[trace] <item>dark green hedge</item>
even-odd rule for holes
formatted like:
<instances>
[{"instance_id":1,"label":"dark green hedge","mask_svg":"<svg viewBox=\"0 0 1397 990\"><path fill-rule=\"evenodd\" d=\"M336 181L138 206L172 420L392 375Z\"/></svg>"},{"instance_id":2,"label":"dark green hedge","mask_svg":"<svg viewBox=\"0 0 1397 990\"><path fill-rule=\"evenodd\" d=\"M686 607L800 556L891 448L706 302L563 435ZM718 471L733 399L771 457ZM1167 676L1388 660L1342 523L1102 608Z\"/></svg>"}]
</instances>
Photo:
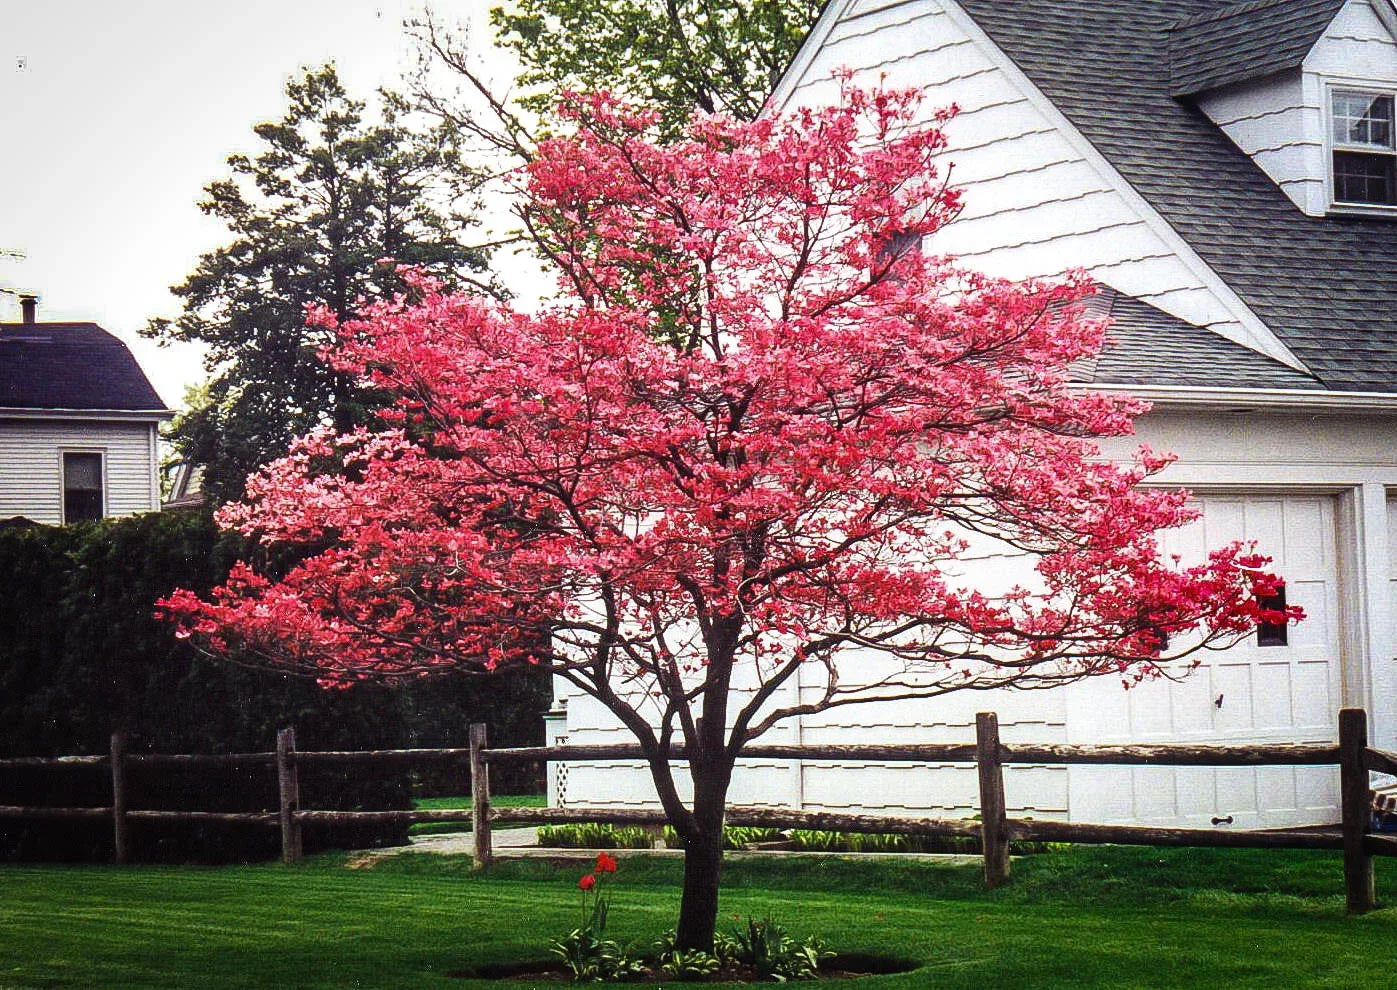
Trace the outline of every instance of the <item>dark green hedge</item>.
<instances>
[{"instance_id":1,"label":"dark green hedge","mask_svg":"<svg viewBox=\"0 0 1397 990\"><path fill-rule=\"evenodd\" d=\"M153 601L180 585L203 593L220 582L233 562L247 550L242 541L219 534L206 513L177 511L68 527L16 526L0 527L0 756L105 753L112 731L126 731L131 751L211 753L270 750L278 727L294 725L300 749L367 749L422 745L464 745L470 721L487 721L495 745L540 743L548 683L539 675L478 681L445 678L406 690L367 685L348 690L324 690L305 680L200 657L153 617ZM277 806L273 773L258 767L186 774L133 770L131 807L212 810L252 810ZM137 858L212 861L271 857L278 851L275 829L250 826L145 826L132 833ZM401 808L410 806L412 778L392 772L334 772L317 768L301 774L302 805L309 808ZM105 775L87 769L39 772L0 771L0 804L107 805L110 799ZM0 856L83 859L109 856L110 829L93 826L16 825L0 821ZM405 842L405 827L308 829L306 847L355 847ZM445 790L461 790L469 781L446 775ZM536 788L537 774L513 785Z\"/></svg>"}]
</instances>

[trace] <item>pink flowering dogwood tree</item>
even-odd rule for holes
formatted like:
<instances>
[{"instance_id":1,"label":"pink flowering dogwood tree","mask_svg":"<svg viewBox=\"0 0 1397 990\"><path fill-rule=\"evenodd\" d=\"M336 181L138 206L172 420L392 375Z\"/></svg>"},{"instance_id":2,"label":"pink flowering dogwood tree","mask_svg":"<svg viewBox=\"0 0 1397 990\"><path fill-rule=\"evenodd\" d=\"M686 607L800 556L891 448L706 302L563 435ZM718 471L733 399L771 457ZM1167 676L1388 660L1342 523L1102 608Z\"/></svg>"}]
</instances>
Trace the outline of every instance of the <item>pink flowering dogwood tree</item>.
<instances>
[{"instance_id":1,"label":"pink flowering dogwood tree","mask_svg":"<svg viewBox=\"0 0 1397 990\"><path fill-rule=\"evenodd\" d=\"M716 914L724 810L735 759L779 721L842 706L998 687L1042 688L1100 674L1137 681L1179 654L1229 643L1261 621L1291 619L1256 605L1274 582L1240 544L1189 567L1162 557L1155 534L1192 518L1184 493L1141 485L1168 462L1146 450L1124 465L1101 457L1096 440L1129 434L1140 402L1069 389L1069 366L1101 348L1104 329L1072 305L1090 290L1086 278L1014 283L978 276L927 250L961 203L941 167L945 114L922 117L913 94L853 88L846 79L838 105L750 122L700 116L679 144L650 140L653 117L601 96L569 98L567 133L543 142L523 177L523 221L560 270L566 298L530 314L478 296L446 295L422 279L411 297L372 305L342 327L327 359L391 395L377 428L311 434L247 482L246 501L222 509L221 523L273 545L299 547L301 560L277 578L240 565L207 601L181 590L160 603L164 612L209 649L257 656L332 684L538 664L603 705L640 741L662 806L687 849L678 945L711 950ZM1032 563L1031 581L990 591L954 577L970 546L988 541ZM689 800L675 779L680 765L693 781ZM801 692L783 691L803 667Z\"/></svg>"}]
</instances>

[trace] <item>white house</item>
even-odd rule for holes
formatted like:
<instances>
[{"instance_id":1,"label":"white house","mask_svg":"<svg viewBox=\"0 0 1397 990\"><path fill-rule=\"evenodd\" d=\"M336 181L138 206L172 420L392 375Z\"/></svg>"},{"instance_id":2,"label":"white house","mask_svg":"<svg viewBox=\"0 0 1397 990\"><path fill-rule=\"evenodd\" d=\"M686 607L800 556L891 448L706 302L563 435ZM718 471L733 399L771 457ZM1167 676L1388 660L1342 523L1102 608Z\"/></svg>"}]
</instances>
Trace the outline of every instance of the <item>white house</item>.
<instances>
[{"instance_id":1,"label":"white house","mask_svg":"<svg viewBox=\"0 0 1397 990\"><path fill-rule=\"evenodd\" d=\"M1115 341L1081 376L1081 387L1128 391L1153 401L1136 438L1180 457L1160 480L1193 489L1203 518L1168 541L1185 557L1239 537L1258 540L1310 619L1279 633L1270 629L1207 659L1193 676L1133 689L1100 680L1053 691L852 707L799 721L768 737L771 742L949 741L972 738L974 710L996 709L1008 741L1332 741L1341 704L1367 707L1377 744L1397 745L1397 70L1397 13L1387 0L831 0L770 101L775 108L829 102L834 69L852 67L861 80L923 90L928 110L955 102L962 110L947 127L953 180L966 190L965 213L925 245L994 274L1024 278L1087 268L1104 288L1093 304L1113 316ZM1029 767L1010 770L1006 783L1011 813L1086 821L1249 827L1337 820L1337 773L1325 768L1214 769ZM964 767L770 762L743 765L731 792L734 803L957 816L974 811L976 778ZM551 797L569 805L653 802L647 777L635 767L574 763L555 772ZM548 739L582 743L623 742L626 733L591 700L559 691Z\"/></svg>"},{"instance_id":2,"label":"white house","mask_svg":"<svg viewBox=\"0 0 1397 990\"><path fill-rule=\"evenodd\" d=\"M170 415L125 344L94 323L37 323L34 297L22 297L23 322L0 324L0 520L21 516L38 523L59 524L160 509L157 445L159 423Z\"/></svg>"}]
</instances>

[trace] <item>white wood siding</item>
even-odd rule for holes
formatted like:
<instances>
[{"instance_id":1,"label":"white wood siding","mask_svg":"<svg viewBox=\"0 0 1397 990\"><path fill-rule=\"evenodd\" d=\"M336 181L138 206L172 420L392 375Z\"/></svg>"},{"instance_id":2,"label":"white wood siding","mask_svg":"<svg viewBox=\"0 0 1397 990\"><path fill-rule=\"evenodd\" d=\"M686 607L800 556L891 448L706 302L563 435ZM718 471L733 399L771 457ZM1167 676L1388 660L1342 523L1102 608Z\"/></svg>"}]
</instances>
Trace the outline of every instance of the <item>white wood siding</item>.
<instances>
[{"instance_id":1,"label":"white wood siding","mask_svg":"<svg viewBox=\"0 0 1397 990\"><path fill-rule=\"evenodd\" d=\"M1255 83L1246 83L1208 94L1199 100L1199 107L1303 210L1312 215L1322 215L1327 209L1322 109L1318 99L1308 95L1299 70Z\"/></svg>"},{"instance_id":2,"label":"white wood siding","mask_svg":"<svg viewBox=\"0 0 1397 990\"><path fill-rule=\"evenodd\" d=\"M1354 81L1364 80L1397 84L1397 45L1368 0L1350 0L1335 19L1305 59L1303 67L1306 72Z\"/></svg>"},{"instance_id":3,"label":"white wood siding","mask_svg":"<svg viewBox=\"0 0 1397 990\"><path fill-rule=\"evenodd\" d=\"M916 87L924 93L926 112L954 103L962 110L947 126L952 181L967 191L962 216L931 239L929 250L958 256L967 266L1005 277L1055 276L1071 268L1084 267L1116 289L1287 363L1295 359L1201 263L1111 169L1082 150L1085 142L1043 109L1042 98L1006 69L992 46L962 29L959 12L935 0L864 0L846 13L789 86L788 106L829 104L838 93L831 74L840 67L855 67L862 82L873 85L881 75L891 87Z\"/></svg>"},{"instance_id":4,"label":"white wood siding","mask_svg":"<svg viewBox=\"0 0 1397 990\"><path fill-rule=\"evenodd\" d=\"M82 421L0 420L0 519L21 515L40 523L61 524L63 499L61 473L62 451L67 450L99 451L104 454L106 514L118 516L159 509L158 494L154 487L154 425L147 423L109 423Z\"/></svg>"}]
</instances>

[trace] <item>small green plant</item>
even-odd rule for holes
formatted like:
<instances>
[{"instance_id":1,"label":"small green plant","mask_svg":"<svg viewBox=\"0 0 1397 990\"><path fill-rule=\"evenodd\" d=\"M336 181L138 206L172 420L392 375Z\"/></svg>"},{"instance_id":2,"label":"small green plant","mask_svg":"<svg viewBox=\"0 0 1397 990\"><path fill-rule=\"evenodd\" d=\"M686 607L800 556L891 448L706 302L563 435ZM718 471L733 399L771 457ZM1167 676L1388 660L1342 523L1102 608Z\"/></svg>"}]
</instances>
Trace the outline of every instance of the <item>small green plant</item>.
<instances>
[{"instance_id":1,"label":"small green plant","mask_svg":"<svg viewBox=\"0 0 1397 990\"><path fill-rule=\"evenodd\" d=\"M653 846L654 836L641 826L627 826L621 827L600 823L585 823L537 827L539 846L554 848L615 849L647 849Z\"/></svg>"},{"instance_id":2,"label":"small green plant","mask_svg":"<svg viewBox=\"0 0 1397 990\"><path fill-rule=\"evenodd\" d=\"M705 953L699 950L680 950L677 946L677 932L671 928L653 946L660 970L675 979L688 980L708 979L724 964L733 960L731 956L725 957ZM715 953L719 940L723 937L721 932L715 932Z\"/></svg>"},{"instance_id":3,"label":"small green plant","mask_svg":"<svg viewBox=\"0 0 1397 990\"><path fill-rule=\"evenodd\" d=\"M688 950L672 949L659 957L659 968L667 977L682 981L698 981L710 979L720 969L720 962L716 957L700 950Z\"/></svg>"},{"instance_id":4,"label":"small green plant","mask_svg":"<svg viewBox=\"0 0 1397 990\"><path fill-rule=\"evenodd\" d=\"M779 828L747 826L729 826L724 829L723 848L729 850L740 850L753 843L771 841L779 841L785 839L785 833ZM665 848L674 849L683 848L683 840L671 826L663 826L661 837Z\"/></svg>"},{"instance_id":5,"label":"small green plant","mask_svg":"<svg viewBox=\"0 0 1397 990\"><path fill-rule=\"evenodd\" d=\"M745 928L735 929L732 939L723 943L722 952L736 962L752 966L759 978L778 981L813 979L817 977L820 962L833 956L816 936L811 936L799 942L790 936L782 926L770 918L758 918L749 917ZM715 939L715 950L719 946Z\"/></svg>"},{"instance_id":6,"label":"small green plant","mask_svg":"<svg viewBox=\"0 0 1397 990\"><path fill-rule=\"evenodd\" d=\"M593 870L580 878L578 885L581 895L581 924L562 938L550 940L549 951L567 965L574 982L595 982L621 980L642 973L645 967L640 960L631 958L614 940L605 937L610 898L605 891L606 881L616 872L616 859L603 851L598 857Z\"/></svg>"}]
</instances>

